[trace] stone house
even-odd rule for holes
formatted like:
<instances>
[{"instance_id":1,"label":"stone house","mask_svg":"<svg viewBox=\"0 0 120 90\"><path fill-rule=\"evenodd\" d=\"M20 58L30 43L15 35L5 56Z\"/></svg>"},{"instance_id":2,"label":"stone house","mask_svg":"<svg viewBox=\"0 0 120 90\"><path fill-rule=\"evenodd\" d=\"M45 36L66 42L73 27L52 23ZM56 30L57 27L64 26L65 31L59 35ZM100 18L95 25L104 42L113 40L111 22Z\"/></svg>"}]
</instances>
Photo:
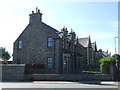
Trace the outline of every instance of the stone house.
<instances>
[{"instance_id":1,"label":"stone house","mask_svg":"<svg viewBox=\"0 0 120 90\"><path fill-rule=\"evenodd\" d=\"M91 40L90 36L85 38L80 38L79 41L80 44L86 48L87 54L87 65L94 65L96 62L96 55L97 49L96 42L91 43Z\"/></svg>"},{"instance_id":2,"label":"stone house","mask_svg":"<svg viewBox=\"0 0 120 90\"><path fill-rule=\"evenodd\" d=\"M92 65L93 64L94 65L98 65L99 64L98 61L99 60L97 56L98 50L97 52L97 48L96 41L90 44L92 44L93 55L92 53L93 61Z\"/></svg>"},{"instance_id":3,"label":"stone house","mask_svg":"<svg viewBox=\"0 0 120 90\"><path fill-rule=\"evenodd\" d=\"M63 72L67 73L70 72L68 73L72 72L75 73L73 72L78 72L82 70L82 68L86 66L87 64L87 57L86 48L82 46L79 42L78 38L76 38L76 36L75 32L71 30L70 34L69 32L68 34L67 28L63 27L65 28L61 29L61 32L59 32L59 35L62 40L63 45L62 46L63 63Z\"/></svg>"},{"instance_id":4,"label":"stone house","mask_svg":"<svg viewBox=\"0 0 120 90\"><path fill-rule=\"evenodd\" d=\"M52 73L77 73L81 71L83 67L84 67L88 64L94 64L95 58L95 56L93 52L96 52L96 43L95 43L92 48L92 44L90 38L91 37L85 38L76 38L76 36L75 32L71 30L71 31L69 34L66 27L62 28L61 31L59 31L48 25L43 22L42 21L42 13L40 13L40 10L36 9L36 12L32 11L32 14L28 15L30 16L29 24L27 26L14 43L13 56L13 63L22 64L38 64L43 66L44 70L48 71L46 72L52 71Z\"/></svg>"},{"instance_id":5,"label":"stone house","mask_svg":"<svg viewBox=\"0 0 120 90\"><path fill-rule=\"evenodd\" d=\"M108 52L108 50L106 51L101 50L103 49L99 49L97 52L97 58L98 60L105 57L111 56L111 52Z\"/></svg>"},{"instance_id":6,"label":"stone house","mask_svg":"<svg viewBox=\"0 0 120 90\"><path fill-rule=\"evenodd\" d=\"M20 35L14 43L13 58L13 63L30 64L41 64L45 67L43 68L48 68L48 72L49 70L50 69L55 69L55 71L53 71L58 73L61 68L61 62L62 56L60 56L62 43L61 44L61 39L59 37L57 33L58 32L57 30L42 22L42 13L41 15L40 10L37 10L37 11L35 14L32 10L32 14L28 15L30 16L30 21L26 28L25 29Z\"/></svg>"}]
</instances>

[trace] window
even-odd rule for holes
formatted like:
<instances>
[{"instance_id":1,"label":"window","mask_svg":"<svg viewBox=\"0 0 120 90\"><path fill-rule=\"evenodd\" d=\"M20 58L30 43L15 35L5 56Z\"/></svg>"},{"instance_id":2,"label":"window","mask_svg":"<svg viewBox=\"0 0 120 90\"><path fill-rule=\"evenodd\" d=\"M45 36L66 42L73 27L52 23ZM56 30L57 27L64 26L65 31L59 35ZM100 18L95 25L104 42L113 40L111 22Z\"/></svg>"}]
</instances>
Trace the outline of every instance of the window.
<instances>
[{"instance_id":1,"label":"window","mask_svg":"<svg viewBox=\"0 0 120 90\"><path fill-rule=\"evenodd\" d=\"M67 57L65 55L63 65L63 69L66 70L67 68Z\"/></svg>"},{"instance_id":2,"label":"window","mask_svg":"<svg viewBox=\"0 0 120 90\"><path fill-rule=\"evenodd\" d=\"M19 41L18 44L18 48L21 49L22 47L22 41Z\"/></svg>"},{"instance_id":3,"label":"window","mask_svg":"<svg viewBox=\"0 0 120 90\"><path fill-rule=\"evenodd\" d=\"M48 39L48 44L49 48L51 46L53 46L53 39L54 38L50 37Z\"/></svg>"},{"instance_id":4,"label":"window","mask_svg":"<svg viewBox=\"0 0 120 90\"><path fill-rule=\"evenodd\" d=\"M53 69L53 58L48 58L47 63L48 61L48 69Z\"/></svg>"}]
</instances>

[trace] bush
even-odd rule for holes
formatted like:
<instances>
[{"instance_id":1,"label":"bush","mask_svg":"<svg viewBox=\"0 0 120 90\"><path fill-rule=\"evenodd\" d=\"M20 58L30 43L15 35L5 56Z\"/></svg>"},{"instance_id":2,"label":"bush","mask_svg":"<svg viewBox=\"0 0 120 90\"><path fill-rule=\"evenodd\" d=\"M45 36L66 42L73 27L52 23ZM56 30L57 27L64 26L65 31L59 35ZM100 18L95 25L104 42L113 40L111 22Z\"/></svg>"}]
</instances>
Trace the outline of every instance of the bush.
<instances>
[{"instance_id":1,"label":"bush","mask_svg":"<svg viewBox=\"0 0 120 90\"><path fill-rule=\"evenodd\" d=\"M8 64L8 62L9 61L5 60L4 59L3 64Z\"/></svg>"},{"instance_id":2,"label":"bush","mask_svg":"<svg viewBox=\"0 0 120 90\"><path fill-rule=\"evenodd\" d=\"M110 64L113 64L114 67L115 63L115 57L112 57L108 56L110 57L105 57L99 60L100 64L100 72L103 73L109 74L110 72Z\"/></svg>"}]
</instances>

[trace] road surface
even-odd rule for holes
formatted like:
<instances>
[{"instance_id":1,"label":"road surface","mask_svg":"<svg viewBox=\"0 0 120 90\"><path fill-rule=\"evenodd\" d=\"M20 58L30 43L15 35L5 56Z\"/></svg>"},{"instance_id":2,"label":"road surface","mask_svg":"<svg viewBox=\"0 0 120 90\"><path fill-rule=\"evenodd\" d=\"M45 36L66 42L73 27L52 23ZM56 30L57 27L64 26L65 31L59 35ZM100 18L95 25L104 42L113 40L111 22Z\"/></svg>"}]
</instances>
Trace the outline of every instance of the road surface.
<instances>
[{"instance_id":1,"label":"road surface","mask_svg":"<svg viewBox=\"0 0 120 90\"><path fill-rule=\"evenodd\" d=\"M32 82L4 82L0 83L1 88L118 88L118 84L114 82L106 82L108 81L104 82L92 81L89 81L85 82L87 81L75 82L60 81L34 81Z\"/></svg>"}]
</instances>

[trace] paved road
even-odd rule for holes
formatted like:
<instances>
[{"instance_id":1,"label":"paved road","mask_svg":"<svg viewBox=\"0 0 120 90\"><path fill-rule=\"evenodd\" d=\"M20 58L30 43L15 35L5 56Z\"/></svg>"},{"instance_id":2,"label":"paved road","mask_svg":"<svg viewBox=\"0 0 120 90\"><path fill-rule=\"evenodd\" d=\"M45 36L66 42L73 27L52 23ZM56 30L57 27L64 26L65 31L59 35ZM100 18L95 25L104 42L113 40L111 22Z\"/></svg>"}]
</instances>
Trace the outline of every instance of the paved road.
<instances>
[{"instance_id":1,"label":"paved road","mask_svg":"<svg viewBox=\"0 0 120 90\"><path fill-rule=\"evenodd\" d=\"M78 82L74 82L60 81L36 81L32 82L4 82L0 83L1 88L118 88L118 85L114 82L104 82L92 81L84 82L86 81Z\"/></svg>"}]
</instances>

